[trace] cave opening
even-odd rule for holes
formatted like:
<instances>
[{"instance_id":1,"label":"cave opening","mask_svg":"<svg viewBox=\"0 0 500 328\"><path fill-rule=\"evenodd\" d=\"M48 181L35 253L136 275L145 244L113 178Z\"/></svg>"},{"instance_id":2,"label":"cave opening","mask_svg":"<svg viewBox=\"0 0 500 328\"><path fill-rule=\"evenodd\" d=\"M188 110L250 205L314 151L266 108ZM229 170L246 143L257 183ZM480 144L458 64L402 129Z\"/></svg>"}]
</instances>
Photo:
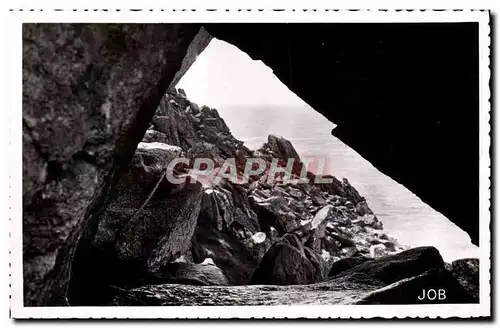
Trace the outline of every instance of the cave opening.
<instances>
[{"instance_id":1,"label":"cave opening","mask_svg":"<svg viewBox=\"0 0 500 328\"><path fill-rule=\"evenodd\" d=\"M211 110L215 108L229 131L250 150L255 150L266 142L268 134L277 134L292 142L301 157L312 156L328 157L330 165L328 173L341 178L346 177L367 200L370 206L385 225L385 229L403 244L410 246L436 246L447 260L475 256L476 248L471 244L467 235L442 215L431 208L404 187L379 171L359 154L331 134L335 125L301 99L273 74L272 69L259 60L252 60L246 53L227 42L213 38L203 29L192 42L188 52L204 51L184 61L171 84L169 90L157 109L157 117L153 118L142 142L168 142L158 135L172 133L177 139L170 138L171 146L176 146L187 152L195 150L189 138L194 136L178 135L190 129L183 121L179 129L158 131L158 126L165 123L158 117L169 116L168 109L192 111L194 107ZM148 270L144 263L131 261L117 261L114 256L97 250L88 239L83 238L76 253L73 269L74 279L70 282L69 297L70 305L108 304L116 288L134 288L144 283L143 276ZM229 284L247 284L255 267L252 261L253 254L249 254L238 242L238 237L225 235L200 222L209 214L204 213L197 218L200 231L192 241L204 245L191 250L190 260L200 263L210 256L210 247L215 247L219 253L218 264L226 269L232 266L245 269L237 273L230 272ZM414 230L416 224L434 227L432 232ZM240 233L245 226L237 222L231 227ZM241 259L230 259L237 248ZM126 280L121 281L120 275L127 270ZM343 234L338 241L349 244ZM143 162L148 166L148 160L155 160L145 156ZM267 227L265 233L269 235L275 233ZM168 197L170 190L164 190L161 194ZM256 214L265 217L266 209ZM281 233L287 229L275 224L279 229ZM321 241L323 246L329 242L335 244L331 241ZM129 267L134 267L137 271L130 271ZM174 253L179 258L185 255ZM180 117L169 117L174 121ZM407 211L409 204L413 211ZM421 220L422 215L429 221Z\"/></svg>"},{"instance_id":2,"label":"cave opening","mask_svg":"<svg viewBox=\"0 0 500 328\"><path fill-rule=\"evenodd\" d=\"M228 286L226 292L257 291L256 299L243 300L262 304L261 291L278 298L281 284L304 284L321 281L328 285L313 285L326 292L332 281L328 267L345 258L342 268L357 264L364 273L378 272L370 288L380 287L402 277L389 271L371 270L388 261L404 260L412 278L433 266L429 281L455 281L449 276L468 266L477 269L477 261L469 260L445 267L439 251L431 246L402 251L405 247L382 230L414 213L406 231L434 228L417 215L413 205L389 217L388 207L398 203L404 192L383 195L389 189L379 177L392 177L467 231L477 245L477 110L477 24L234 24L204 24L204 31L196 24L127 24L123 25L23 24L23 265L25 305L65 304L69 279L69 305L96 303L173 305L189 291L179 284L165 290L157 282L189 282L194 291L200 285ZM297 187L277 180L276 185L257 180L242 186L227 181L209 187L194 179L177 185L163 178L163 164L178 156L227 158L233 155L240 168L248 155L284 160L301 158L308 153L333 156L332 182L321 186L311 182ZM217 44L224 42L241 50L220 53L201 75L196 70ZM195 100L199 86L208 88L210 98ZM305 301L300 291L314 293L309 287L299 287L294 301ZM240 285L264 283L274 287L236 288ZM449 168L453 166L465 173L458 178ZM233 65L236 57L246 58L242 65ZM342 295L331 295L331 302L340 302ZM452 288L467 300L457 283ZM309 181L315 181L315 174L307 174ZM191 74L194 83L184 85ZM120 48L113 44L114 37L120 41ZM258 265L258 279L252 276ZM69 275L73 261L75 274ZM161 294L160 300L148 296ZM58 172L46 173L56 166ZM205 74L214 65L215 72Z\"/></svg>"}]
</instances>

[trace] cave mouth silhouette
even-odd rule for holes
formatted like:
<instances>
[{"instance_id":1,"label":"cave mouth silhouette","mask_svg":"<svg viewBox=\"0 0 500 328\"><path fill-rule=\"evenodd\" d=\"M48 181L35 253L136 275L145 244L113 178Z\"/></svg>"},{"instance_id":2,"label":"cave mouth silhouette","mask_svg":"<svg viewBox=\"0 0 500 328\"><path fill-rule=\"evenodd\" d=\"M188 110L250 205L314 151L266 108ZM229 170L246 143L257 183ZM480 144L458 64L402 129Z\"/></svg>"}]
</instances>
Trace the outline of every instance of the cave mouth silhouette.
<instances>
[{"instance_id":1,"label":"cave mouth silhouette","mask_svg":"<svg viewBox=\"0 0 500 328\"><path fill-rule=\"evenodd\" d=\"M479 161L479 98L478 23L420 23L390 24L203 24L204 29L212 36L230 43L271 68L278 79L313 108L338 125L334 132L340 140L355 150L383 173L402 184L428 204L469 233L474 244L478 245ZM24 301L26 305L47 304L51 298L63 296L75 246L92 215L132 156L163 94L187 68L180 63L201 24L174 25L146 24L125 27L107 25L47 24L23 24L23 74L33 76L33 83L23 84L23 114L36 123L41 120L47 109L67 118L68 125L51 120L44 124L28 126L32 136L23 134L23 173L23 247ZM102 126L101 115L88 126L83 118L97 114L88 99L104 104L109 96L117 98L111 123L116 132L104 138L87 132ZM69 185L75 193L88 191L84 181L73 178L83 173L94 191L76 206L57 207L67 201L64 194L41 203L41 189ZM47 159L40 156L40 148L55 156L50 162L53 167L62 167L65 171L56 179L52 174L42 181L38 181ZM72 58L71 65L66 65L68 60L50 49L55 39L66 42L63 48L89 57ZM50 103L61 96L61 104L84 109L80 116ZM86 149L98 143L101 163L86 163L95 159ZM75 45L73 37L83 30L90 42ZM64 225L57 232L48 217L57 216ZM78 165L65 165L70 159L91 169L81 172ZM38 263L52 261L50 273ZM50 83L38 88L44 82L53 82L64 77L66 84ZM143 78L137 80L136 71L146 72ZM123 88L117 86L123 81L132 83ZM31 156L27 167L24 155ZM42 137L32 142L31 137L37 135ZM89 69L77 72L77 66ZM193 46L201 51L201 43ZM73 65L79 60L84 66ZM86 88L88 82L92 82L92 88ZM41 232L46 238L37 238Z\"/></svg>"},{"instance_id":2,"label":"cave mouth silhouette","mask_svg":"<svg viewBox=\"0 0 500 328\"><path fill-rule=\"evenodd\" d=\"M473 246L467 233L441 214L433 210L410 191L373 167L370 163L335 137L335 122L331 122L301 99L277 78L270 67L259 60L254 60L245 52L233 45L214 37L174 87L184 90L187 98L200 106L205 105L216 108L221 116L225 120L234 136L245 142L250 149L257 149L265 142L268 134L278 134L290 140L303 159L309 156L325 158L331 167L328 173L340 178L347 177L367 200L374 211L385 224L388 233L398 238L401 243L414 247L431 245L437 247L444 258L451 261L462 257L477 257L477 248ZM414 232L415 222L426 228ZM311 140L306 143L303 139Z\"/></svg>"},{"instance_id":3,"label":"cave mouth silhouette","mask_svg":"<svg viewBox=\"0 0 500 328\"><path fill-rule=\"evenodd\" d=\"M260 60L272 70L276 77L305 102L338 126L332 132L339 139L371 163L381 172L404 186L432 208L441 213L470 235L473 244L479 245L479 24L475 22L455 23L381 23L247 24L203 24L204 29L212 36L235 46L255 60Z\"/></svg>"}]
</instances>

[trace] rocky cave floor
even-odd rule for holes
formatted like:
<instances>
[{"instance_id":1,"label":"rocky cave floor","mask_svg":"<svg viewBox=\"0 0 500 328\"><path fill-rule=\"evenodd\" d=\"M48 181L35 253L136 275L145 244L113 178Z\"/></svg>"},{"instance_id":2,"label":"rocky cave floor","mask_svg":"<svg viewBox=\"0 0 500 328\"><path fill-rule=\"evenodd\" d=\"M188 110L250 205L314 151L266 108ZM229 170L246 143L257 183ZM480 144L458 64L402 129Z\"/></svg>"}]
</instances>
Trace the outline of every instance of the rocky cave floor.
<instances>
[{"instance_id":1,"label":"rocky cave floor","mask_svg":"<svg viewBox=\"0 0 500 328\"><path fill-rule=\"evenodd\" d=\"M296 175L301 171L300 158L290 141L272 134L259 150L251 151L234 137L217 110L190 102L183 90L169 90L162 101L126 172L110 192L103 210L93 217L77 248L73 263L68 296L69 305L261 305L284 304L403 304L426 303L473 303L479 301L479 261L475 259L462 259L449 264L444 262L438 250L431 246L410 249L383 232L383 225L369 207L367 202L345 178L341 182L333 176L330 184L317 184L313 173L307 173L308 183L296 184L284 183L279 177L272 185L258 176L243 185L224 180L217 184L189 180L177 186L162 177L169 161L176 157L209 158L220 164L227 158L235 158L238 171L243 169L247 157L259 157L269 164L274 157L285 162L292 157L297 164L293 169ZM424 289L445 289L446 299L418 299ZM188 176L192 166L183 167Z\"/></svg>"}]
</instances>

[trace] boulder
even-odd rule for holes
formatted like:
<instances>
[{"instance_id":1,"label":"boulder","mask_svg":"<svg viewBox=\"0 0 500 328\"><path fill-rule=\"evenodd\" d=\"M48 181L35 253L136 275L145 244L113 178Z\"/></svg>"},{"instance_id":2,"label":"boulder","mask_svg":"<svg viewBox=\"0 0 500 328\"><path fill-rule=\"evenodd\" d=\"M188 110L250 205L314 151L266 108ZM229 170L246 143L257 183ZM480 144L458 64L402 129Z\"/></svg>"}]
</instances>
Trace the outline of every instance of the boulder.
<instances>
[{"instance_id":1,"label":"boulder","mask_svg":"<svg viewBox=\"0 0 500 328\"><path fill-rule=\"evenodd\" d=\"M253 192L251 196L252 200L252 204L256 214L257 214L260 225L263 229L267 229L272 226L282 234L294 231L302 227L301 222L303 218L302 214L297 213L290 208L287 202L283 197L275 196L269 197L267 198L259 197L257 192Z\"/></svg>"},{"instance_id":2,"label":"boulder","mask_svg":"<svg viewBox=\"0 0 500 328\"><path fill-rule=\"evenodd\" d=\"M231 285L239 285L248 284L252 273L260 261L254 257L254 253L239 239L230 231L218 228L216 224L209 217L208 211L202 209L198 221L192 240L192 245L191 249L193 260L197 262L202 261L209 256L222 271Z\"/></svg>"},{"instance_id":3,"label":"boulder","mask_svg":"<svg viewBox=\"0 0 500 328\"><path fill-rule=\"evenodd\" d=\"M479 302L479 259L475 258L471 258L469 259L462 259L456 260L451 263L451 273L470 295L474 298L475 302Z\"/></svg>"},{"instance_id":4,"label":"boulder","mask_svg":"<svg viewBox=\"0 0 500 328\"><path fill-rule=\"evenodd\" d=\"M165 134L155 130L149 129L148 129L145 134L142 140L142 142L148 143L146 142L151 142L168 143L169 138Z\"/></svg>"},{"instance_id":5,"label":"boulder","mask_svg":"<svg viewBox=\"0 0 500 328\"><path fill-rule=\"evenodd\" d=\"M214 264L209 264L207 261L199 264L178 262L180 263L170 263L161 268L150 277L147 282L149 284L177 284L196 285L207 286L214 285L227 286L229 283L223 272Z\"/></svg>"},{"instance_id":6,"label":"boulder","mask_svg":"<svg viewBox=\"0 0 500 328\"><path fill-rule=\"evenodd\" d=\"M367 257L362 256L358 257L350 257L341 259L333 263L333 264L329 271L328 276L332 277L337 275L369 260L371 260Z\"/></svg>"},{"instance_id":7,"label":"boulder","mask_svg":"<svg viewBox=\"0 0 500 328\"><path fill-rule=\"evenodd\" d=\"M168 163L180 153L181 148L159 143L141 143L138 148L128 169L110 194L107 206L99 218L99 222L93 240L95 246L113 253L121 260L125 261L144 262L149 272L154 272L164 265L187 251L190 246L190 240L193 235L200 209L201 199L203 192L200 182L187 181L182 185L173 185L164 176Z\"/></svg>"},{"instance_id":8,"label":"boulder","mask_svg":"<svg viewBox=\"0 0 500 328\"><path fill-rule=\"evenodd\" d=\"M342 272L336 276L357 276L361 275L373 280L379 281L385 284L390 284L406 278L413 277L435 268L444 268L444 263L442 258L437 249L433 247L419 247L410 249L397 254L383 257L376 259L370 260L355 266L348 270Z\"/></svg>"},{"instance_id":9,"label":"boulder","mask_svg":"<svg viewBox=\"0 0 500 328\"><path fill-rule=\"evenodd\" d=\"M137 145L143 136L163 94L179 69L187 48L199 29L197 25L146 24L39 24L25 23L22 28L23 46L22 66L23 88L23 250L24 305L28 306L66 304L65 298L74 250L90 216L100 208L109 188L118 178L131 159Z\"/></svg>"},{"instance_id":10,"label":"boulder","mask_svg":"<svg viewBox=\"0 0 500 328\"><path fill-rule=\"evenodd\" d=\"M322 270L318 258L312 256L312 251L304 247L298 237L293 234L287 233L273 245L271 247L264 256L252 276L250 284L279 285L290 285L307 284L319 281L322 277Z\"/></svg>"},{"instance_id":11,"label":"boulder","mask_svg":"<svg viewBox=\"0 0 500 328\"><path fill-rule=\"evenodd\" d=\"M262 237L266 237L265 233L259 231L259 226L256 215L251 210L245 194L238 194L242 191L234 185L233 193L219 186L205 189L202 199L201 207L195 232L193 237L191 250L194 261L202 261L207 257L212 258L215 263L224 273L231 284L246 284L250 279L251 274L258 264L260 259L269 246L267 238L262 242Z\"/></svg>"},{"instance_id":12,"label":"boulder","mask_svg":"<svg viewBox=\"0 0 500 328\"><path fill-rule=\"evenodd\" d=\"M174 105L168 102L169 98L165 97L161 102L166 102L167 110L167 114L164 116L153 116L152 122L156 131L164 134L167 138L166 143L180 147L186 151L195 145L197 136L196 135L195 128L191 119L191 115L179 110L171 109Z\"/></svg>"},{"instance_id":13,"label":"boulder","mask_svg":"<svg viewBox=\"0 0 500 328\"><path fill-rule=\"evenodd\" d=\"M437 268L426 271L419 275L401 280L380 289L373 291L357 302L357 304L449 304L472 303L477 302L463 287L454 277L452 274L443 268ZM440 289L443 293L441 297L439 295ZM426 297L423 296L425 292Z\"/></svg>"},{"instance_id":14,"label":"boulder","mask_svg":"<svg viewBox=\"0 0 500 328\"><path fill-rule=\"evenodd\" d=\"M191 239L195 229L201 204L202 188L200 183L188 180L182 185L171 184L164 176L165 169L169 161L180 152L180 148L159 143L140 143L131 163L126 171L107 197L107 204L86 229L75 254L69 293L70 305L81 305L104 304L109 296L109 286L139 286L144 278L161 267L183 255L190 258Z\"/></svg>"}]
</instances>

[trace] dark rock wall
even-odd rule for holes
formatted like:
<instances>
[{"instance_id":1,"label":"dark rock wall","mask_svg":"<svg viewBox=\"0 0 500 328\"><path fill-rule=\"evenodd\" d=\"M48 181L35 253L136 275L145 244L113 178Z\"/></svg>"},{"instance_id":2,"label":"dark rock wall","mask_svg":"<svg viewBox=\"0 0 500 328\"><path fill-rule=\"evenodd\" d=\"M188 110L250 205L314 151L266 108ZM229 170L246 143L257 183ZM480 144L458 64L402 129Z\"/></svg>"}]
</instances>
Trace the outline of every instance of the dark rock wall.
<instances>
[{"instance_id":1,"label":"dark rock wall","mask_svg":"<svg viewBox=\"0 0 500 328\"><path fill-rule=\"evenodd\" d=\"M405 186L433 208L446 216L470 235L473 243L478 244L478 201L479 130L478 33L478 23L392 24L233 24L205 24L205 28L215 37L233 44L256 60L262 60L286 86L312 107L338 126L333 132L335 136L354 149L382 172Z\"/></svg>"},{"instance_id":2,"label":"dark rock wall","mask_svg":"<svg viewBox=\"0 0 500 328\"><path fill-rule=\"evenodd\" d=\"M192 25L34 24L24 24L23 29L23 237L24 303L28 305L64 304L69 271L75 246L89 217L102 199L112 181L129 162L151 119L165 91L179 69L185 53L199 27Z\"/></svg>"},{"instance_id":3,"label":"dark rock wall","mask_svg":"<svg viewBox=\"0 0 500 328\"><path fill-rule=\"evenodd\" d=\"M198 56L208 45L212 39L212 37L202 26L199 31L196 35L192 41L182 62L180 70L176 73L174 78L171 82L169 88L174 88L183 76L188 70L195 61Z\"/></svg>"}]
</instances>

